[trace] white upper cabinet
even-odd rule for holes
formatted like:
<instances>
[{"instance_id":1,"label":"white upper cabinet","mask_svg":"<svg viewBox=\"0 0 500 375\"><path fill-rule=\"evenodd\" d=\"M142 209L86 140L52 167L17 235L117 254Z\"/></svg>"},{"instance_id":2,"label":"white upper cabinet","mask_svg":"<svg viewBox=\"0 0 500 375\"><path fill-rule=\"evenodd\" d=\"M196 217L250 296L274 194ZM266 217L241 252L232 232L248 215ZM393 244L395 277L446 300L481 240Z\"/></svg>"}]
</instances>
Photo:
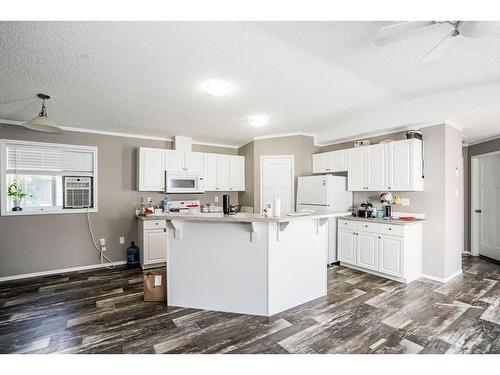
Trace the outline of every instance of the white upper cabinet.
<instances>
[{"instance_id":1,"label":"white upper cabinet","mask_svg":"<svg viewBox=\"0 0 500 375\"><path fill-rule=\"evenodd\" d=\"M415 139L405 140L356 148L349 149L348 166L348 189L352 191L419 191L423 190L422 163L422 141Z\"/></svg>"},{"instance_id":2,"label":"white upper cabinet","mask_svg":"<svg viewBox=\"0 0 500 375\"><path fill-rule=\"evenodd\" d=\"M415 139L408 139L410 140L398 141L390 143L388 151L389 157L389 171L388 190L403 191L423 191L423 162L422 141Z\"/></svg>"},{"instance_id":3,"label":"white upper cabinet","mask_svg":"<svg viewBox=\"0 0 500 375\"><path fill-rule=\"evenodd\" d=\"M170 150L165 150L166 158L168 162L165 169L169 171L184 171L184 163L185 153L184 151Z\"/></svg>"},{"instance_id":4,"label":"white upper cabinet","mask_svg":"<svg viewBox=\"0 0 500 375\"><path fill-rule=\"evenodd\" d=\"M204 160L203 153L199 152L190 152L174 150L165 150L165 162L166 170L170 171L183 172L203 173L204 168L203 166Z\"/></svg>"},{"instance_id":5,"label":"white upper cabinet","mask_svg":"<svg viewBox=\"0 0 500 375\"><path fill-rule=\"evenodd\" d=\"M330 167L330 153L319 153L317 154L313 154L312 159L313 169L313 173L326 173L329 171Z\"/></svg>"},{"instance_id":6,"label":"white upper cabinet","mask_svg":"<svg viewBox=\"0 0 500 375\"><path fill-rule=\"evenodd\" d=\"M164 180L165 164L165 150L152 148L144 148L140 147L138 151L138 159L137 163L138 167L138 191L163 191L165 179Z\"/></svg>"},{"instance_id":7,"label":"white upper cabinet","mask_svg":"<svg viewBox=\"0 0 500 375\"><path fill-rule=\"evenodd\" d=\"M215 191L217 186L216 185L216 154L204 153L204 182L206 191Z\"/></svg>"},{"instance_id":8,"label":"white upper cabinet","mask_svg":"<svg viewBox=\"0 0 500 375\"><path fill-rule=\"evenodd\" d=\"M164 191L165 173L167 171L183 172L200 174L204 176L204 191L245 191L245 159L243 156L182 151L151 148L144 148L140 147L138 151L138 191Z\"/></svg>"},{"instance_id":9,"label":"white upper cabinet","mask_svg":"<svg viewBox=\"0 0 500 375\"><path fill-rule=\"evenodd\" d=\"M230 162L229 175L229 189L232 191L245 191L245 158L242 156L234 156L232 155L228 157Z\"/></svg>"},{"instance_id":10,"label":"white upper cabinet","mask_svg":"<svg viewBox=\"0 0 500 375\"><path fill-rule=\"evenodd\" d=\"M313 173L321 173L342 172L348 170L348 154L347 150L339 150L335 151L323 153L313 154L312 159L313 169Z\"/></svg>"},{"instance_id":11,"label":"white upper cabinet","mask_svg":"<svg viewBox=\"0 0 500 375\"><path fill-rule=\"evenodd\" d=\"M366 158L365 153L366 147L361 147L357 148L349 149L349 157L348 180L348 191L359 191L367 189L367 179L365 163Z\"/></svg>"},{"instance_id":12,"label":"white upper cabinet","mask_svg":"<svg viewBox=\"0 0 500 375\"><path fill-rule=\"evenodd\" d=\"M245 158L242 156L218 154L214 154L204 153L204 161L205 191L245 191Z\"/></svg>"},{"instance_id":13,"label":"white upper cabinet","mask_svg":"<svg viewBox=\"0 0 500 375\"><path fill-rule=\"evenodd\" d=\"M348 154L347 150L339 150L337 151L333 151L331 154L330 163L330 167L332 172L340 172L347 171L348 169Z\"/></svg>"},{"instance_id":14,"label":"white upper cabinet","mask_svg":"<svg viewBox=\"0 0 500 375\"><path fill-rule=\"evenodd\" d=\"M366 189L374 191L388 190L388 171L389 167L388 162L388 151L389 149L388 144L378 144L365 148L365 157L367 168L368 181L366 183Z\"/></svg>"},{"instance_id":15,"label":"white upper cabinet","mask_svg":"<svg viewBox=\"0 0 500 375\"><path fill-rule=\"evenodd\" d=\"M230 171L230 162L229 155L217 154L216 157L216 186L215 190L225 191L229 191L230 183L230 179L229 175Z\"/></svg>"},{"instance_id":16,"label":"white upper cabinet","mask_svg":"<svg viewBox=\"0 0 500 375\"><path fill-rule=\"evenodd\" d=\"M200 152L185 152L185 170L189 171L198 172L202 173L204 169L204 154Z\"/></svg>"}]
</instances>

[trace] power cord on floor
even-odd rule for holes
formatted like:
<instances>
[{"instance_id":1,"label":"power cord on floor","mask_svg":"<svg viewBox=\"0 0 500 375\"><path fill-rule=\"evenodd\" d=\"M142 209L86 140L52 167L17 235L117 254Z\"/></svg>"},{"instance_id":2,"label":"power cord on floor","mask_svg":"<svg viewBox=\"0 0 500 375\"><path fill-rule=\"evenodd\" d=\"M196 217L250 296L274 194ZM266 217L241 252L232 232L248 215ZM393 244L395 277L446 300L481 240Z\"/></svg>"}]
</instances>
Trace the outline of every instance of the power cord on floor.
<instances>
[{"instance_id":1,"label":"power cord on floor","mask_svg":"<svg viewBox=\"0 0 500 375\"><path fill-rule=\"evenodd\" d=\"M109 264L110 265L104 264L104 266L108 269L114 269L115 267L114 263L106 256L96 243L95 240L92 228L89 214L89 210L87 208L86 214L90 233L93 245L101 257L101 264L103 264L103 259L105 259Z\"/></svg>"}]
</instances>

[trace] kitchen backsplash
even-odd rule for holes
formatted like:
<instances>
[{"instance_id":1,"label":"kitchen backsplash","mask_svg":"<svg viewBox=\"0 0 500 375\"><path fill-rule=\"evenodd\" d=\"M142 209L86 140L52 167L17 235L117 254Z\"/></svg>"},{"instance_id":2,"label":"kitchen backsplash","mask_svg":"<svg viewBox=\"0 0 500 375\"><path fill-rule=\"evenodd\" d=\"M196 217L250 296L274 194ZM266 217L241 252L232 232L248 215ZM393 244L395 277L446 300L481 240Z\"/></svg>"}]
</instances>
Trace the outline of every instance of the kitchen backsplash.
<instances>
[{"instance_id":1,"label":"kitchen backsplash","mask_svg":"<svg viewBox=\"0 0 500 375\"><path fill-rule=\"evenodd\" d=\"M426 213L419 207L422 207L424 198L422 192L392 192L402 198L406 198L410 200L410 206L393 205L393 210L396 211L403 212ZM369 197L374 206L381 205L380 198L380 192L371 191L373 192L354 192L353 203L354 205L358 206L362 203L366 202Z\"/></svg>"},{"instance_id":2,"label":"kitchen backsplash","mask_svg":"<svg viewBox=\"0 0 500 375\"><path fill-rule=\"evenodd\" d=\"M200 200L200 204L208 203L212 203L218 206L222 206L222 196L225 194L229 194L231 204L238 204L238 192L206 192L202 194L167 194L170 200ZM138 206L141 202L141 198L147 199L147 197L152 197L154 205L159 202L164 198L164 194L156 192L141 192L136 203ZM218 197L218 202L214 202L216 197Z\"/></svg>"}]
</instances>

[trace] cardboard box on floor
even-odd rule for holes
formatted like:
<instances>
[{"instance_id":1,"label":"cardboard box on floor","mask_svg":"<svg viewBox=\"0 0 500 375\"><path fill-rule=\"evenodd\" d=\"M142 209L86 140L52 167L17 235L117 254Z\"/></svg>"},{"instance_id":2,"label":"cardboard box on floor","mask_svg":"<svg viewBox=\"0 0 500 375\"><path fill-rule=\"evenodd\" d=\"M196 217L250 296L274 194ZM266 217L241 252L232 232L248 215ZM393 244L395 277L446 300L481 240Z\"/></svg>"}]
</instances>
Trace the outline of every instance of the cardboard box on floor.
<instances>
[{"instance_id":1,"label":"cardboard box on floor","mask_svg":"<svg viewBox=\"0 0 500 375\"><path fill-rule=\"evenodd\" d=\"M144 276L144 280L143 284L144 288L144 301L148 302L159 301L166 301L167 297L166 288L166 269L164 266L163 268L159 268L147 270L143 272Z\"/></svg>"}]
</instances>

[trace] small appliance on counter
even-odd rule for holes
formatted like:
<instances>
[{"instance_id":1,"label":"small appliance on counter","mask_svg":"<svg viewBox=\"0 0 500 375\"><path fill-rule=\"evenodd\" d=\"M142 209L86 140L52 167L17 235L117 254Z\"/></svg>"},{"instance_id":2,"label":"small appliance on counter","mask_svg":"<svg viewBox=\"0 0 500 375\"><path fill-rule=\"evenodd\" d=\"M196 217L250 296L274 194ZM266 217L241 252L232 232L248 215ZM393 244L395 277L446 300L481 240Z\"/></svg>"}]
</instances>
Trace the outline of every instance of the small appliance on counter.
<instances>
[{"instance_id":1,"label":"small appliance on counter","mask_svg":"<svg viewBox=\"0 0 500 375\"><path fill-rule=\"evenodd\" d=\"M230 214L230 198L229 194L224 194L223 197L223 212L225 215Z\"/></svg>"},{"instance_id":2,"label":"small appliance on counter","mask_svg":"<svg viewBox=\"0 0 500 375\"><path fill-rule=\"evenodd\" d=\"M362 207L358 210L358 214L357 216L365 218L371 218L372 216L373 211L372 208L373 207L372 203L368 203L370 202L366 203L362 203L360 206Z\"/></svg>"}]
</instances>

